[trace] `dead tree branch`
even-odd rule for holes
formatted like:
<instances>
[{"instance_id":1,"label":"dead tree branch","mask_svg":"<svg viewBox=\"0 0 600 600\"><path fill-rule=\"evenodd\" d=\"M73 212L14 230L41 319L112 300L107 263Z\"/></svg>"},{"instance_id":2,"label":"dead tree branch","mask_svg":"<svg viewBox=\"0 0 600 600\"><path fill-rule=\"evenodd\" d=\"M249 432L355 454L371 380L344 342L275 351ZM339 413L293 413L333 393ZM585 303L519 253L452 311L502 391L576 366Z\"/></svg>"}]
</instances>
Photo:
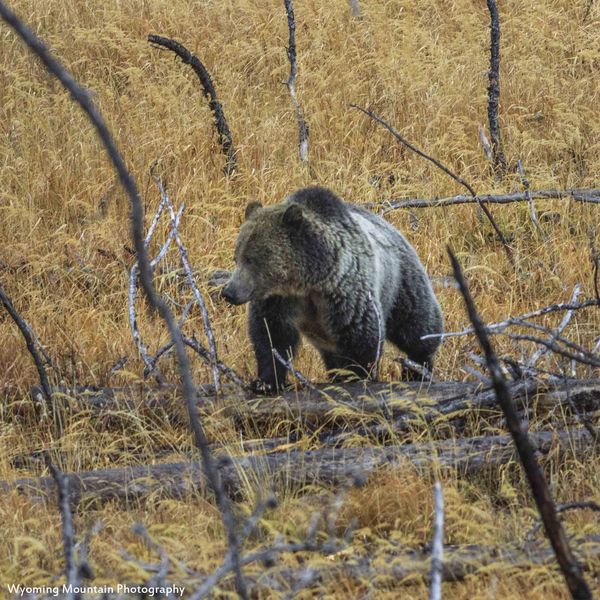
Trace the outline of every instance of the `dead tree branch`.
<instances>
[{"instance_id":1,"label":"dead tree branch","mask_svg":"<svg viewBox=\"0 0 600 600\"><path fill-rule=\"evenodd\" d=\"M500 28L498 10L495 0L487 0L487 4L491 19L490 28L490 68L488 74L489 79L488 94L488 117L492 147L494 171L498 177L502 177L506 171L506 161L501 147L500 136L500 130L498 116L498 110L500 90L499 81L500 55Z\"/></svg>"},{"instance_id":2,"label":"dead tree branch","mask_svg":"<svg viewBox=\"0 0 600 600\"><path fill-rule=\"evenodd\" d=\"M515 266L514 257L506 239L491 213L485 204L481 202L473 187L461 177L451 171L436 159L428 155L403 138L396 130L380 117L371 111L354 104L349 105L362 112L380 124L386 129L401 143L414 152L432 163L457 182L467 189L471 195L472 201L478 204L486 216L502 243L506 254L512 266Z\"/></svg>"},{"instance_id":3,"label":"dead tree branch","mask_svg":"<svg viewBox=\"0 0 600 600\"><path fill-rule=\"evenodd\" d=\"M556 336L560 335L568 325L574 313L575 312L572 310L567 311L556 330L551 335L551 340L556 339ZM548 352L548 348L542 347L533 353L526 363L526 368L534 367L537 362L542 356ZM579 284L576 284L573 290L572 296L569 303L571 304L575 304L581 292L581 288Z\"/></svg>"},{"instance_id":4,"label":"dead tree branch","mask_svg":"<svg viewBox=\"0 0 600 600\"><path fill-rule=\"evenodd\" d=\"M212 80L208 71L202 62L193 54L182 45L174 40L161 36L150 34L147 38L149 42L166 48L172 51L181 59L184 64L189 64L196 74L201 84L203 94L209 102L209 107L213 113L220 144L227 159L225 170L226 175L232 175L236 169L236 154L234 149L232 135L223 111L223 107L219 100Z\"/></svg>"},{"instance_id":5,"label":"dead tree branch","mask_svg":"<svg viewBox=\"0 0 600 600\"><path fill-rule=\"evenodd\" d=\"M283 366L304 386L308 388L314 388L313 384L299 371L295 369L291 361L283 357L276 348L273 348L272 351L274 358Z\"/></svg>"},{"instance_id":6,"label":"dead tree branch","mask_svg":"<svg viewBox=\"0 0 600 600\"><path fill-rule=\"evenodd\" d=\"M451 250L448 250L454 273L464 299L470 320L474 328L481 347L484 352L498 401L504 413L507 425L516 448L523 468L542 519L546 533L554 550L558 562L572 597L578 600L591 600L592 596L581 569L574 556L557 514L555 505L543 471L536 457L536 450L527 431L526 425L520 420L515 404L501 370L498 360L489 340L483 323L476 309L460 265Z\"/></svg>"},{"instance_id":7,"label":"dead tree branch","mask_svg":"<svg viewBox=\"0 0 600 600\"><path fill-rule=\"evenodd\" d=\"M230 367L218 359L216 365L219 371L227 377L238 387L242 390L247 391L249 387L244 382L239 374ZM213 364L213 357L211 353L194 338L184 337L183 342L192 349L208 364Z\"/></svg>"},{"instance_id":8,"label":"dead tree branch","mask_svg":"<svg viewBox=\"0 0 600 600\"><path fill-rule=\"evenodd\" d=\"M569 311L577 311L592 306L598 306L600 303L595 299L591 299L576 303L559 303L551 305L514 317L510 317L503 321L484 326L486 333L499 333L504 332L510 325L519 326L526 325L526 320L537 317L556 312ZM438 337L442 339L453 337L460 337L475 334L475 329L471 327L458 332L448 332L436 334L428 334L421 339Z\"/></svg>"},{"instance_id":9,"label":"dead tree branch","mask_svg":"<svg viewBox=\"0 0 600 600\"><path fill-rule=\"evenodd\" d=\"M290 95L296 116L299 132L299 149L300 159L304 162L308 162L308 147L309 127L305 120L303 111L296 94L295 85L297 74L297 58L295 36L295 21L292 3L292 0L284 0L284 5L286 10L289 33L289 38L287 50L287 54L290 64L290 73L286 82Z\"/></svg>"},{"instance_id":10,"label":"dead tree branch","mask_svg":"<svg viewBox=\"0 0 600 600\"><path fill-rule=\"evenodd\" d=\"M405 208L409 209L432 208L439 208L464 204L506 204L518 202L528 202L535 199L543 199L547 200L569 198L574 201L584 203L600 203L600 189L585 188L587 189L545 190L539 190L496 195L481 195L476 197L461 195L438 199L408 198L396 200L388 200L372 203L366 203L362 205L366 208L377 209L383 209L385 213L393 210Z\"/></svg>"},{"instance_id":11,"label":"dead tree branch","mask_svg":"<svg viewBox=\"0 0 600 600\"><path fill-rule=\"evenodd\" d=\"M600 505L592 501L576 501L567 503L557 506L556 511L558 514L573 510L590 510L596 512L600 512ZM533 539L536 534L542 527L542 522L537 522L528 534L526 539Z\"/></svg>"},{"instance_id":12,"label":"dead tree branch","mask_svg":"<svg viewBox=\"0 0 600 600\"><path fill-rule=\"evenodd\" d=\"M35 337L29 325L19 314L9 297L0 285L0 302L5 308L12 319L20 331L25 341L28 350L34 361L39 378L42 391L48 408L52 408L52 393L43 361L36 347Z\"/></svg>"},{"instance_id":13,"label":"dead tree branch","mask_svg":"<svg viewBox=\"0 0 600 600\"><path fill-rule=\"evenodd\" d=\"M72 98L79 104L91 121L107 152L130 201L132 234L140 271L140 278L151 307L157 310L167 326L176 350L191 427L201 454L206 475L212 489L225 526L229 546L235 550L237 546L237 537L234 520L229 501L223 490L205 432L200 422L195 401L195 387L181 334L173 315L167 305L155 291L152 280L152 271L144 241L143 226L143 207L135 181L129 172L124 161L102 116L92 100L91 96L54 57L46 47L24 23L0 0L0 15L38 57L49 72L55 76L70 93ZM236 589L242 598L248 597L245 581L239 563L236 561Z\"/></svg>"},{"instance_id":14,"label":"dead tree branch","mask_svg":"<svg viewBox=\"0 0 600 600\"><path fill-rule=\"evenodd\" d=\"M166 383L163 377L153 366L156 363L152 359L146 346L139 332L135 305L137 292L137 283L139 268L138 262L135 262L130 270L128 298L128 307L129 321L135 346L139 351L145 366L145 377L153 373L158 384L162 386ZM155 230L166 205L162 197L144 240L145 247L148 248ZM174 232L172 228L166 240L159 250L155 258L150 261L150 266L152 270L162 261L172 242L174 237ZM178 212L176 219L178 223L184 208L183 205Z\"/></svg>"},{"instance_id":15,"label":"dead tree branch","mask_svg":"<svg viewBox=\"0 0 600 600\"><path fill-rule=\"evenodd\" d=\"M193 292L194 297L200 309L202 315L205 332L208 341L213 375L213 380L216 392L219 393L220 387L220 382L217 351L213 332L204 300L195 282L193 272L187 255L187 251L179 235L177 217L160 178L156 177L156 182L161 194L161 197L169 212L171 219L171 227L179 250L182 263L187 277L188 283Z\"/></svg>"},{"instance_id":16,"label":"dead tree branch","mask_svg":"<svg viewBox=\"0 0 600 600\"><path fill-rule=\"evenodd\" d=\"M64 474L56 467L49 462L48 466L57 489L58 502L62 523L63 545L65 560L65 573L68 587L67 600L78 600L82 595L72 590L81 584L80 572L75 560L74 551L74 540L75 536L72 517L69 488L70 478Z\"/></svg>"}]
</instances>

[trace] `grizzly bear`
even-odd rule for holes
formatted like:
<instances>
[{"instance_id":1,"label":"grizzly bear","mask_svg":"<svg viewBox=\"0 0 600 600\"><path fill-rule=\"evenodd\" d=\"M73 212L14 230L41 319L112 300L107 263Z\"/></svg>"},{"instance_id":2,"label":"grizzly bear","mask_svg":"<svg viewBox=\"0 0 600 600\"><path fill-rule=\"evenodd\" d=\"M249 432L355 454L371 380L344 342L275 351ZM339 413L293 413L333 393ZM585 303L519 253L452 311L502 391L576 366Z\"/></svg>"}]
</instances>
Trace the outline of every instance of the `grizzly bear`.
<instances>
[{"instance_id":1,"label":"grizzly bear","mask_svg":"<svg viewBox=\"0 0 600 600\"><path fill-rule=\"evenodd\" d=\"M308 187L295 192L280 203L263 208L257 201L249 205L235 247L235 269L221 294L229 303L237 305L249 302L249 333L257 360L258 380L253 383L255 391L274 392L285 386L287 369L272 355L275 348L283 357L295 356L300 343L300 333L319 350L327 370L336 371L334 378L344 374L367 378L372 374L384 340L389 340L416 362L431 369L440 338L420 339L426 334L441 333L443 326L442 314L428 277L414 249L396 229L382 218L355 205L344 202L329 190L321 187Z\"/></svg>"}]
</instances>

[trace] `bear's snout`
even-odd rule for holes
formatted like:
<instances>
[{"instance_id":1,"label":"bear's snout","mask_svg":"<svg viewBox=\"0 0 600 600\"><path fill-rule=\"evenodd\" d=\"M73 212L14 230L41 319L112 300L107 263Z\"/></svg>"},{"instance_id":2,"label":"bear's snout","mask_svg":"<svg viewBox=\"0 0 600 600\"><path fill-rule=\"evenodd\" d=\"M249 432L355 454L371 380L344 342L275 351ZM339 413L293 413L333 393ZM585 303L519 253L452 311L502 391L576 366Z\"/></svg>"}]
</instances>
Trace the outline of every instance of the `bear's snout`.
<instances>
[{"instance_id":1,"label":"bear's snout","mask_svg":"<svg viewBox=\"0 0 600 600\"><path fill-rule=\"evenodd\" d=\"M253 286L246 273L244 270L236 269L233 273L231 278L222 290L221 295L226 302L235 305L241 305L251 300L253 290Z\"/></svg>"},{"instance_id":2,"label":"bear's snout","mask_svg":"<svg viewBox=\"0 0 600 600\"><path fill-rule=\"evenodd\" d=\"M235 289L233 289L229 284L222 289L221 295L225 301L233 305L237 305L244 304L247 300L240 298L240 296Z\"/></svg>"}]
</instances>

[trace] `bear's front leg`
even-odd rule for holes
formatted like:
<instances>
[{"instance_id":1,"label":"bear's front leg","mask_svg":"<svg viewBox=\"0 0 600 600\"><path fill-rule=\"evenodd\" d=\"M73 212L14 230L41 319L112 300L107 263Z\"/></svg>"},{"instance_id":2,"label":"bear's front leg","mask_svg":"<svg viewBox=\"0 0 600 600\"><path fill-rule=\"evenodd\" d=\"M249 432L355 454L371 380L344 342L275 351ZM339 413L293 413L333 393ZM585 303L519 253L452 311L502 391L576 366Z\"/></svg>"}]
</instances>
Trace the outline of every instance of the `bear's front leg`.
<instances>
[{"instance_id":1,"label":"bear's front leg","mask_svg":"<svg viewBox=\"0 0 600 600\"><path fill-rule=\"evenodd\" d=\"M254 392L268 395L275 393L283 389L286 383L287 369L273 356L273 349L277 350L281 356L285 358L294 357L300 342L300 335L294 321L298 312L297 301L279 296L274 296L264 300L250 301L249 314L249 333L254 349L257 365L258 379L251 384Z\"/></svg>"},{"instance_id":2,"label":"bear's front leg","mask_svg":"<svg viewBox=\"0 0 600 600\"><path fill-rule=\"evenodd\" d=\"M361 315L351 320L349 324L339 327L335 333L336 343L336 351L320 351L328 371L333 371L332 376L333 381L342 381L349 378L370 379L377 379L377 363L383 344L382 338L384 334L381 330L376 315L367 310Z\"/></svg>"}]
</instances>

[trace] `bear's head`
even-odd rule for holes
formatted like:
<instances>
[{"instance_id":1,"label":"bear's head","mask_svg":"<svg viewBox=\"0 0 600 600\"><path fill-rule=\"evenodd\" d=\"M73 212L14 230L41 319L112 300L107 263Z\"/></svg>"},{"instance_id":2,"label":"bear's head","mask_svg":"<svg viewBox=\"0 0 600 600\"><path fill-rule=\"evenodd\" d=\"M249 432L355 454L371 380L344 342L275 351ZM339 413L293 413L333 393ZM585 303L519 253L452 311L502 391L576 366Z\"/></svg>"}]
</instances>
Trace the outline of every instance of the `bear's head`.
<instances>
[{"instance_id":1,"label":"bear's head","mask_svg":"<svg viewBox=\"0 0 600 600\"><path fill-rule=\"evenodd\" d=\"M221 293L224 299L236 305L277 295L286 296L304 296L313 284L326 277L331 272L336 256L335 240L322 220L306 207L291 201L284 202L264 208L256 201L246 207L245 221L240 230L235 247L235 267L230 280Z\"/></svg>"}]
</instances>

